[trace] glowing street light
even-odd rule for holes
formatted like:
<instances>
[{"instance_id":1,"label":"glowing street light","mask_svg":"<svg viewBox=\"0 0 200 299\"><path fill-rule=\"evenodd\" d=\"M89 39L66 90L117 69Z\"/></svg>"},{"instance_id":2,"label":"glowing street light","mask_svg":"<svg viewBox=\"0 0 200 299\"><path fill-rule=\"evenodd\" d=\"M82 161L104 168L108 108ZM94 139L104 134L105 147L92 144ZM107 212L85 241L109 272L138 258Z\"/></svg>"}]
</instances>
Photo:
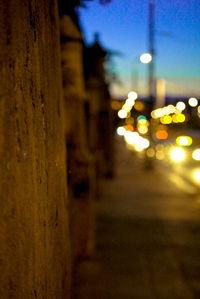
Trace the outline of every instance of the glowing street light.
<instances>
[{"instance_id":1,"label":"glowing street light","mask_svg":"<svg viewBox=\"0 0 200 299\"><path fill-rule=\"evenodd\" d=\"M140 61L145 64L147 64L151 62L152 60L152 55L149 53L145 53L140 56Z\"/></svg>"}]
</instances>

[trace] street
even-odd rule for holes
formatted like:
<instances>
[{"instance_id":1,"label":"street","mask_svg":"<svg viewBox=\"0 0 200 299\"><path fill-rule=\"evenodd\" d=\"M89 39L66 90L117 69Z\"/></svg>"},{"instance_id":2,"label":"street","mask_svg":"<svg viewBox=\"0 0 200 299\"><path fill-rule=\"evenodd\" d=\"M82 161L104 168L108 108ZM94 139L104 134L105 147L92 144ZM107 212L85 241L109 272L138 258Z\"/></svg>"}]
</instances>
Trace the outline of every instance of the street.
<instances>
[{"instance_id":1,"label":"street","mask_svg":"<svg viewBox=\"0 0 200 299\"><path fill-rule=\"evenodd\" d=\"M178 184L178 175L166 169L155 166L153 170L145 171L143 161L126 149L123 139L117 138L116 149L117 162L116 176L113 180L101 181L101 199L96 202L96 250L92 259L81 263L77 276L77 283L74 288L74 299L102 299L113 298L117 299L146 298L178 298L183 299L200 298L200 260L199 256L200 248L200 196L197 189L190 190L195 187L187 183L187 188L182 188L184 184L183 178L179 177L183 184Z\"/></svg>"}]
</instances>

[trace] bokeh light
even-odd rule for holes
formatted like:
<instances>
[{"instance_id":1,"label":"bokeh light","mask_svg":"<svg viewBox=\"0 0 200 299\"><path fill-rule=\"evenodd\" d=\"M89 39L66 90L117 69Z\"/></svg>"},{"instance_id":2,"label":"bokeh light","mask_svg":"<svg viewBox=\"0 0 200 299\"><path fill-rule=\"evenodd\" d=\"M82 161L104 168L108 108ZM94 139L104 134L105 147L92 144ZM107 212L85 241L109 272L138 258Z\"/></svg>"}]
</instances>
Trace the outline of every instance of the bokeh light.
<instances>
[{"instance_id":1,"label":"bokeh light","mask_svg":"<svg viewBox=\"0 0 200 299\"><path fill-rule=\"evenodd\" d=\"M129 124L125 126L126 131L129 131L133 132L134 130L134 129L133 125Z\"/></svg>"},{"instance_id":2,"label":"bokeh light","mask_svg":"<svg viewBox=\"0 0 200 299\"><path fill-rule=\"evenodd\" d=\"M192 143L192 138L189 136L180 136L176 138L176 141L177 145L184 146L190 146Z\"/></svg>"},{"instance_id":3,"label":"bokeh light","mask_svg":"<svg viewBox=\"0 0 200 299\"><path fill-rule=\"evenodd\" d=\"M165 153L162 151L157 151L156 154L156 158L159 160L164 160L165 156Z\"/></svg>"},{"instance_id":4,"label":"bokeh light","mask_svg":"<svg viewBox=\"0 0 200 299\"><path fill-rule=\"evenodd\" d=\"M133 125L134 123L134 118L133 117L129 117L127 118L126 118L125 122L126 124L130 124Z\"/></svg>"},{"instance_id":5,"label":"bokeh light","mask_svg":"<svg viewBox=\"0 0 200 299\"><path fill-rule=\"evenodd\" d=\"M138 128L137 127L139 133L142 134L146 134L148 131L148 127L144 125L139 125Z\"/></svg>"},{"instance_id":6,"label":"bokeh light","mask_svg":"<svg viewBox=\"0 0 200 299\"><path fill-rule=\"evenodd\" d=\"M117 110L121 109L122 105L122 103L121 102L116 100L112 100L111 103L111 107L113 110Z\"/></svg>"},{"instance_id":7,"label":"bokeh light","mask_svg":"<svg viewBox=\"0 0 200 299\"><path fill-rule=\"evenodd\" d=\"M117 133L119 136L123 136L125 134L126 130L124 127L118 127L117 129Z\"/></svg>"},{"instance_id":8,"label":"bokeh light","mask_svg":"<svg viewBox=\"0 0 200 299\"><path fill-rule=\"evenodd\" d=\"M128 98L132 100L136 100L138 96L136 92L134 91L132 91L128 93Z\"/></svg>"},{"instance_id":9,"label":"bokeh light","mask_svg":"<svg viewBox=\"0 0 200 299\"><path fill-rule=\"evenodd\" d=\"M163 124L168 124L172 123L172 117L168 115L166 115L160 118L160 122Z\"/></svg>"},{"instance_id":10,"label":"bokeh light","mask_svg":"<svg viewBox=\"0 0 200 299\"><path fill-rule=\"evenodd\" d=\"M156 135L157 139L164 140L168 138L168 132L164 130L158 130L156 133Z\"/></svg>"},{"instance_id":11,"label":"bokeh light","mask_svg":"<svg viewBox=\"0 0 200 299\"><path fill-rule=\"evenodd\" d=\"M188 100L189 105L192 107L196 107L198 104L198 100L196 98L192 97Z\"/></svg>"},{"instance_id":12,"label":"bokeh light","mask_svg":"<svg viewBox=\"0 0 200 299\"><path fill-rule=\"evenodd\" d=\"M162 144L157 144L155 147L157 151L163 151L164 149L164 145Z\"/></svg>"},{"instance_id":13,"label":"bokeh light","mask_svg":"<svg viewBox=\"0 0 200 299\"><path fill-rule=\"evenodd\" d=\"M184 150L182 148L176 147L177 148L173 148L170 153L170 158L171 156L172 161L176 162L180 162L184 161L185 157L186 159L186 154Z\"/></svg>"},{"instance_id":14,"label":"bokeh light","mask_svg":"<svg viewBox=\"0 0 200 299\"><path fill-rule=\"evenodd\" d=\"M155 156L155 150L152 148L148 148L146 152L147 157L152 158Z\"/></svg>"},{"instance_id":15,"label":"bokeh light","mask_svg":"<svg viewBox=\"0 0 200 299\"><path fill-rule=\"evenodd\" d=\"M126 111L122 109L118 111L118 114L119 118L123 119L127 117L127 111Z\"/></svg>"},{"instance_id":16,"label":"bokeh light","mask_svg":"<svg viewBox=\"0 0 200 299\"><path fill-rule=\"evenodd\" d=\"M128 143L130 145L134 145L138 139L139 138L139 134L136 132L126 131L124 135L124 136L126 143Z\"/></svg>"},{"instance_id":17,"label":"bokeh light","mask_svg":"<svg viewBox=\"0 0 200 299\"><path fill-rule=\"evenodd\" d=\"M144 103L140 101L136 101L134 107L138 112L139 110L139 112L144 110L145 108L145 104Z\"/></svg>"},{"instance_id":18,"label":"bokeh light","mask_svg":"<svg viewBox=\"0 0 200 299\"><path fill-rule=\"evenodd\" d=\"M177 121L181 123L183 123L184 122L186 118L184 114L180 113L182 114L177 114Z\"/></svg>"},{"instance_id":19,"label":"bokeh light","mask_svg":"<svg viewBox=\"0 0 200 299\"><path fill-rule=\"evenodd\" d=\"M179 101L178 103L177 101L176 107L179 111L183 111L186 107L185 103L183 101Z\"/></svg>"},{"instance_id":20,"label":"bokeh light","mask_svg":"<svg viewBox=\"0 0 200 299\"><path fill-rule=\"evenodd\" d=\"M132 98L128 98L125 103L126 105L132 108L134 105L135 104L135 100Z\"/></svg>"},{"instance_id":21,"label":"bokeh light","mask_svg":"<svg viewBox=\"0 0 200 299\"><path fill-rule=\"evenodd\" d=\"M192 154L192 158L197 161L200 161L200 149L195 149Z\"/></svg>"},{"instance_id":22,"label":"bokeh light","mask_svg":"<svg viewBox=\"0 0 200 299\"><path fill-rule=\"evenodd\" d=\"M193 172L193 176L194 180L198 183L200 183L200 169L195 169Z\"/></svg>"},{"instance_id":23,"label":"bokeh light","mask_svg":"<svg viewBox=\"0 0 200 299\"><path fill-rule=\"evenodd\" d=\"M145 64L147 64L151 62L152 60L152 55L149 53L145 53L140 56L140 61Z\"/></svg>"}]
</instances>

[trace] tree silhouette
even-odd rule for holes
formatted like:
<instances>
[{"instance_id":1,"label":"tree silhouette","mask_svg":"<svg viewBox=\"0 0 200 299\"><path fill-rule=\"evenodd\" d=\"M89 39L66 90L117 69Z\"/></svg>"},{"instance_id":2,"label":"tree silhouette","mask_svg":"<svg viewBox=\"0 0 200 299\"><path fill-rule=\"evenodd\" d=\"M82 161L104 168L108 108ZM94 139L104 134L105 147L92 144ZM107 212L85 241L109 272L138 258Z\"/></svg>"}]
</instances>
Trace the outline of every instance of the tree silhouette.
<instances>
[{"instance_id":1,"label":"tree silhouette","mask_svg":"<svg viewBox=\"0 0 200 299\"><path fill-rule=\"evenodd\" d=\"M87 2L91 2L95 0L93 0L58 0L59 10L60 15L67 14L72 14L74 11L76 7L87 7ZM100 4L105 5L111 2L113 0L97 0Z\"/></svg>"}]
</instances>

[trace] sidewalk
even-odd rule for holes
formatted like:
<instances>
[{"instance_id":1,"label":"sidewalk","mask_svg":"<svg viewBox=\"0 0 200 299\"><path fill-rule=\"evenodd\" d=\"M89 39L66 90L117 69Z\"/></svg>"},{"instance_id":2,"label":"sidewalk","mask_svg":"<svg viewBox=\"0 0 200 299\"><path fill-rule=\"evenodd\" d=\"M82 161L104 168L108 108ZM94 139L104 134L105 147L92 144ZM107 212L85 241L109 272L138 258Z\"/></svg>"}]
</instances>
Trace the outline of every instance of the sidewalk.
<instances>
[{"instance_id":1,"label":"sidewalk","mask_svg":"<svg viewBox=\"0 0 200 299\"><path fill-rule=\"evenodd\" d=\"M181 299L200 298L200 263L199 258L200 242L197 234L191 235L194 230L200 232L200 212L187 196L179 191L155 170L145 172L140 161L125 149L124 144L119 141L117 148L117 173L116 178L102 182L102 197L96 204L96 250L93 258L82 263L79 270L79 284L76 289L76 299L126 299L139 298L144 299L148 298L157 299L179 298ZM192 274L195 269L195 275Z\"/></svg>"}]
</instances>

